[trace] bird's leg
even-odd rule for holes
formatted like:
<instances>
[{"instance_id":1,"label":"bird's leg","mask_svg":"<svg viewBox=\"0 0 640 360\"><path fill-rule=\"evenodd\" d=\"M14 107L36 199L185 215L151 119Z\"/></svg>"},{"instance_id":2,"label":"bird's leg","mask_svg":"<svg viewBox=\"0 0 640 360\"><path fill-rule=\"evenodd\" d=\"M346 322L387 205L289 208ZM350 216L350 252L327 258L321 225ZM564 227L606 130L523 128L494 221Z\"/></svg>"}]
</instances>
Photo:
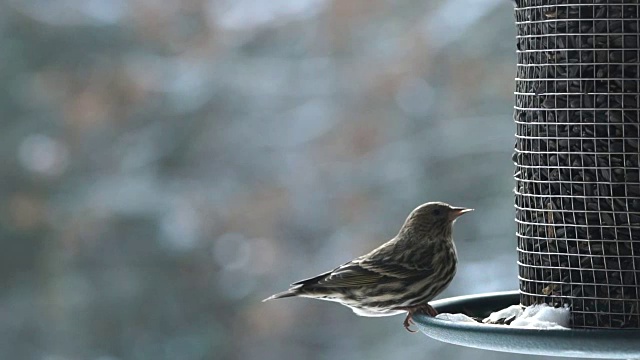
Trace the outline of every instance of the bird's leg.
<instances>
[{"instance_id":1,"label":"bird's leg","mask_svg":"<svg viewBox=\"0 0 640 360\"><path fill-rule=\"evenodd\" d=\"M416 330L413 330L409 327L414 323L412 317L416 312L422 312L430 316L435 317L438 313L432 306L427 303L408 307L401 308L407 311L407 315L403 323L406 330L412 333L416 333Z\"/></svg>"},{"instance_id":2,"label":"bird's leg","mask_svg":"<svg viewBox=\"0 0 640 360\"><path fill-rule=\"evenodd\" d=\"M421 310L422 310L429 315L433 317L434 317L439 314L438 313L432 306L427 303L422 305Z\"/></svg>"}]
</instances>

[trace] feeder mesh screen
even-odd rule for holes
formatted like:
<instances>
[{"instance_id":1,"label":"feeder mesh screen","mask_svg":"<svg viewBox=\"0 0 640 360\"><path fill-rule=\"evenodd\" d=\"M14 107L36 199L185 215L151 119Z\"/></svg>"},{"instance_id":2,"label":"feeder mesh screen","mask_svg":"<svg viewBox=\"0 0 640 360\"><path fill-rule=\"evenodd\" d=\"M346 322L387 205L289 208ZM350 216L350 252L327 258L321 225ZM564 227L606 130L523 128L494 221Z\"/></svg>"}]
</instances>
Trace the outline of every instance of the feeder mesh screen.
<instances>
[{"instance_id":1,"label":"feeder mesh screen","mask_svg":"<svg viewBox=\"0 0 640 360\"><path fill-rule=\"evenodd\" d=\"M514 118L517 128L514 158L516 186L515 193L520 291L523 305L542 303L571 306L573 328L640 327L640 249L639 86L639 1L518 0L515 11L517 32L517 69Z\"/></svg>"}]
</instances>

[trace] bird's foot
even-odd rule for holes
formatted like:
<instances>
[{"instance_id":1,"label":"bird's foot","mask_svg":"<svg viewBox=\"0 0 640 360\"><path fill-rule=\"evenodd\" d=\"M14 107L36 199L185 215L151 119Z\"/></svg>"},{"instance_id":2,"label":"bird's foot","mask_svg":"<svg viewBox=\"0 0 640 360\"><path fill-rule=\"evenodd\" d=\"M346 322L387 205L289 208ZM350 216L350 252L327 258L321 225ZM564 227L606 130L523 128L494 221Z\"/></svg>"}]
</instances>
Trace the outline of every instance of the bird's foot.
<instances>
[{"instance_id":1,"label":"bird's foot","mask_svg":"<svg viewBox=\"0 0 640 360\"><path fill-rule=\"evenodd\" d=\"M408 332L413 333L417 332L417 330L412 330L410 326L414 324L412 317L412 313L410 312L409 311L403 323L404 327Z\"/></svg>"},{"instance_id":2,"label":"bird's foot","mask_svg":"<svg viewBox=\"0 0 640 360\"><path fill-rule=\"evenodd\" d=\"M408 313L403 323L406 330L412 333L418 332L416 330L412 330L410 326L414 324L412 317L416 312L421 312L433 317L435 317L438 313L432 306L427 303L425 304L420 304L420 305L403 308L402 310L406 310Z\"/></svg>"}]
</instances>

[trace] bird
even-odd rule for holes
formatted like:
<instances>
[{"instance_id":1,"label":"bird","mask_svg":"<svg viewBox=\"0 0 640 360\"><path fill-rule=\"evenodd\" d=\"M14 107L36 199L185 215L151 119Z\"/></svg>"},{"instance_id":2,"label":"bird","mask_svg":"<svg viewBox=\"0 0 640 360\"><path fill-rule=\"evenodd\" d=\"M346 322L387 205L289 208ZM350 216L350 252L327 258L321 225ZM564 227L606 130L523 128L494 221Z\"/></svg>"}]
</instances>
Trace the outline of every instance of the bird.
<instances>
[{"instance_id":1,"label":"bird","mask_svg":"<svg viewBox=\"0 0 640 360\"><path fill-rule=\"evenodd\" d=\"M290 297L305 297L337 302L351 308L356 315L373 317L397 315L406 312L407 315L403 323L405 329L410 332L416 332L410 328L413 323L413 316L417 311L436 317L437 311L427 303L443 291L453 279L457 269L457 254L452 234L453 224L458 217L474 209L463 207L455 207L443 202L428 202L417 207L408 216L397 234L390 240L368 253L314 277L294 282L288 290L275 294L262 301L267 301Z\"/></svg>"}]
</instances>

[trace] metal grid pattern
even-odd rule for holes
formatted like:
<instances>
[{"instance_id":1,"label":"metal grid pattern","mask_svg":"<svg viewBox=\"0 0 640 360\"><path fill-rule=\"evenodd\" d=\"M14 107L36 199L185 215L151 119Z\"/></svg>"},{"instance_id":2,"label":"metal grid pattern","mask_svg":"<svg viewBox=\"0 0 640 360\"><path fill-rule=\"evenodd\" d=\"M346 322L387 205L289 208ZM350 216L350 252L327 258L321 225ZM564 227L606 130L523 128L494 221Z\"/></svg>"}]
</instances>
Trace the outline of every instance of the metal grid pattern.
<instances>
[{"instance_id":1,"label":"metal grid pattern","mask_svg":"<svg viewBox=\"0 0 640 360\"><path fill-rule=\"evenodd\" d=\"M573 328L640 327L640 192L639 61L639 0L518 0L515 11L517 32L517 69L514 117L517 129L514 158L516 186L515 193L520 291L523 305L542 303L571 306Z\"/></svg>"}]
</instances>

